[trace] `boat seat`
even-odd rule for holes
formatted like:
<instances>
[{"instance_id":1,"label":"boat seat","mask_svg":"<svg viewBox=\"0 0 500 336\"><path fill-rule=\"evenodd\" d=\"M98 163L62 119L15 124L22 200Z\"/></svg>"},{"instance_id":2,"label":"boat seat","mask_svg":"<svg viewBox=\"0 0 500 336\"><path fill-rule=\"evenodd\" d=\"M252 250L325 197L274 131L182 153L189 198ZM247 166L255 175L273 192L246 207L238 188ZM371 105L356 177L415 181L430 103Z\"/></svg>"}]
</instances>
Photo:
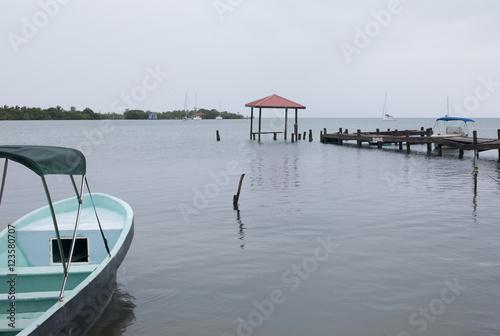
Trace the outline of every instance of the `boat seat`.
<instances>
[{"instance_id":1,"label":"boat seat","mask_svg":"<svg viewBox=\"0 0 500 336\"><path fill-rule=\"evenodd\" d=\"M460 127L453 127L450 126L446 127L446 134L462 134L463 132L462 128Z\"/></svg>"},{"instance_id":2,"label":"boat seat","mask_svg":"<svg viewBox=\"0 0 500 336\"><path fill-rule=\"evenodd\" d=\"M60 291L42 291L40 292L23 292L17 293L15 294L16 298L16 301L31 300L39 300L58 299L60 294ZM9 301L8 298L8 294L2 294L4 293L0 294L0 302ZM71 293L71 290L65 290L65 295Z\"/></svg>"},{"instance_id":3,"label":"boat seat","mask_svg":"<svg viewBox=\"0 0 500 336\"><path fill-rule=\"evenodd\" d=\"M16 317L15 328L10 327L8 324L11 323L7 318L7 314L0 314L0 333L7 332L18 332L22 330L28 326L40 316L41 316L43 312L37 312L33 313L16 313Z\"/></svg>"},{"instance_id":4,"label":"boat seat","mask_svg":"<svg viewBox=\"0 0 500 336\"><path fill-rule=\"evenodd\" d=\"M29 267L15 267L15 273L17 276L28 275L59 274L63 274L63 269L61 264L56 266L47 266ZM89 265L71 265L70 267L69 274L90 273L94 271L99 265L95 264ZM0 268L0 274L3 274L5 276L9 276L10 271L6 268Z\"/></svg>"}]
</instances>

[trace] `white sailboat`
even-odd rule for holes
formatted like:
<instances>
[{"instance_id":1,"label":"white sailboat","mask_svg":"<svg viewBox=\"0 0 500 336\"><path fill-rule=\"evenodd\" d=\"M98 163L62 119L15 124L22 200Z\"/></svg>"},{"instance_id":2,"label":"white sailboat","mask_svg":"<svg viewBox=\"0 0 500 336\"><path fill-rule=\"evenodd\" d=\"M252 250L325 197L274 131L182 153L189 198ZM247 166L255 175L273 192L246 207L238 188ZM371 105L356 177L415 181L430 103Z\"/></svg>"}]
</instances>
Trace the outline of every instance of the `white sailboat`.
<instances>
[{"instance_id":1,"label":"white sailboat","mask_svg":"<svg viewBox=\"0 0 500 336\"><path fill-rule=\"evenodd\" d=\"M387 107L387 92L385 95L384 105L382 115L382 120L385 121L393 121L395 120L393 116L389 114L388 114L386 109Z\"/></svg>"},{"instance_id":2,"label":"white sailboat","mask_svg":"<svg viewBox=\"0 0 500 336\"><path fill-rule=\"evenodd\" d=\"M187 104L188 106L188 92L186 91L185 99L184 110L185 115L183 119L184 121L191 120L193 119L190 117L188 117Z\"/></svg>"},{"instance_id":3,"label":"white sailboat","mask_svg":"<svg viewBox=\"0 0 500 336\"><path fill-rule=\"evenodd\" d=\"M197 93L195 93L195 97L194 114L195 114L193 118L193 120L202 120L202 117L201 116L197 114Z\"/></svg>"}]
</instances>

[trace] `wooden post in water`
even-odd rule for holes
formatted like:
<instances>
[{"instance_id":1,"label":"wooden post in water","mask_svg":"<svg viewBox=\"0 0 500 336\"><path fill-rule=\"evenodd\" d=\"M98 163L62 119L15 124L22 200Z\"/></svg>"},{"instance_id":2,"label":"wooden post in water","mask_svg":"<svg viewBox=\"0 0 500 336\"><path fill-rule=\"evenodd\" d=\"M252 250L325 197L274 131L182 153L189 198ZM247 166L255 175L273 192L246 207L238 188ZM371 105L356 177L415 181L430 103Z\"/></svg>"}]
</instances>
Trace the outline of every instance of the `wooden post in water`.
<instances>
[{"instance_id":1,"label":"wooden post in water","mask_svg":"<svg viewBox=\"0 0 500 336\"><path fill-rule=\"evenodd\" d=\"M217 141L221 141L220 140L219 130L216 130L216 137Z\"/></svg>"},{"instance_id":2,"label":"wooden post in water","mask_svg":"<svg viewBox=\"0 0 500 336\"><path fill-rule=\"evenodd\" d=\"M497 130L498 138L500 141L500 129ZM500 148L498 151L499 160L498 160L500 163Z\"/></svg>"},{"instance_id":3,"label":"wooden post in water","mask_svg":"<svg viewBox=\"0 0 500 336\"><path fill-rule=\"evenodd\" d=\"M442 156L442 145L440 144L438 144L438 156Z\"/></svg>"},{"instance_id":4,"label":"wooden post in water","mask_svg":"<svg viewBox=\"0 0 500 336\"><path fill-rule=\"evenodd\" d=\"M407 139L406 146L406 152L409 153L410 153L410 143L408 139L409 139L409 130L406 130L405 134Z\"/></svg>"},{"instance_id":5,"label":"wooden post in water","mask_svg":"<svg viewBox=\"0 0 500 336\"><path fill-rule=\"evenodd\" d=\"M399 150L403 150L403 142L399 142Z\"/></svg>"},{"instance_id":6,"label":"wooden post in water","mask_svg":"<svg viewBox=\"0 0 500 336\"><path fill-rule=\"evenodd\" d=\"M277 134L275 131L273 134L273 140L277 140Z\"/></svg>"},{"instance_id":7,"label":"wooden post in water","mask_svg":"<svg viewBox=\"0 0 500 336\"><path fill-rule=\"evenodd\" d=\"M246 175L244 174L242 174L240 178L239 184L237 192L237 194L233 196L233 207L234 209L238 209L238 203L241 189L244 176Z\"/></svg>"},{"instance_id":8,"label":"wooden post in water","mask_svg":"<svg viewBox=\"0 0 500 336\"><path fill-rule=\"evenodd\" d=\"M320 130L320 142L323 143L324 141L323 135L323 131Z\"/></svg>"},{"instance_id":9,"label":"wooden post in water","mask_svg":"<svg viewBox=\"0 0 500 336\"><path fill-rule=\"evenodd\" d=\"M362 146L361 135L361 131L359 128L357 131L357 147L361 147Z\"/></svg>"},{"instance_id":10,"label":"wooden post in water","mask_svg":"<svg viewBox=\"0 0 500 336\"><path fill-rule=\"evenodd\" d=\"M432 149L432 143L428 142L427 145L427 152L428 154L431 153ZM430 128L429 127L426 131L426 137L430 138L431 134L432 129Z\"/></svg>"},{"instance_id":11,"label":"wooden post in water","mask_svg":"<svg viewBox=\"0 0 500 336\"><path fill-rule=\"evenodd\" d=\"M309 132L309 142L312 142L313 140L312 129L310 129Z\"/></svg>"},{"instance_id":12,"label":"wooden post in water","mask_svg":"<svg viewBox=\"0 0 500 336\"><path fill-rule=\"evenodd\" d=\"M474 153L477 158L479 158L479 152L477 150L477 132L475 129L473 132L473 141Z\"/></svg>"},{"instance_id":13,"label":"wooden post in water","mask_svg":"<svg viewBox=\"0 0 500 336\"><path fill-rule=\"evenodd\" d=\"M323 134L326 135L327 134L327 130L325 127L323 130Z\"/></svg>"},{"instance_id":14,"label":"wooden post in water","mask_svg":"<svg viewBox=\"0 0 500 336\"><path fill-rule=\"evenodd\" d=\"M342 134L343 130L342 128L339 128L339 133Z\"/></svg>"},{"instance_id":15,"label":"wooden post in water","mask_svg":"<svg viewBox=\"0 0 500 336\"><path fill-rule=\"evenodd\" d=\"M295 134L293 133L291 133L291 142L293 143L295 141L294 136L295 138Z\"/></svg>"},{"instance_id":16,"label":"wooden post in water","mask_svg":"<svg viewBox=\"0 0 500 336\"><path fill-rule=\"evenodd\" d=\"M459 151L459 158L462 159L464 155L464 149L460 148Z\"/></svg>"},{"instance_id":17,"label":"wooden post in water","mask_svg":"<svg viewBox=\"0 0 500 336\"><path fill-rule=\"evenodd\" d=\"M297 136L298 136L297 141L300 140L301 140L301 133L298 133Z\"/></svg>"},{"instance_id":18,"label":"wooden post in water","mask_svg":"<svg viewBox=\"0 0 500 336\"><path fill-rule=\"evenodd\" d=\"M304 131L303 134L303 139L305 142L306 138L306 131Z\"/></svg>"}]
</instances>

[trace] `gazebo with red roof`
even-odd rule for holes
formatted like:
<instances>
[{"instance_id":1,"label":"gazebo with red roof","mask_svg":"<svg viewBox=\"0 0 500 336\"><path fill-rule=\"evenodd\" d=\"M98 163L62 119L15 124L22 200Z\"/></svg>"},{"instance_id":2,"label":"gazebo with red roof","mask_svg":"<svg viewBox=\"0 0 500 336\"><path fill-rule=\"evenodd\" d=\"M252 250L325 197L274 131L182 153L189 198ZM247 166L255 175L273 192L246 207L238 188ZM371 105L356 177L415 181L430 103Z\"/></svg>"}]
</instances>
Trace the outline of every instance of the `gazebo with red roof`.
<instances>
[{"instance_id":1,"label":"gazebo with red roof","mask_svg":"<svg viewBox=\"0 0 500 336\"><path fill-rule=\"evenodd\" d=\"M274 109L278 108L285 109L285 120L284 139L288 138L287 137L287 121L288 109L295 109L295 118L294 131L295 137L297 137L298 129L298 109L305 109L306 107L287 99L277 95L273 93L273 95L245 104L246 107L251 107L251 115L250 136L250 140L254 134L258 134L258 140L260 141L261 134L270 133L282 133L280 132L261 132L261 117L263 108L270 108ZM254 107L259 109L259 117L258 132L253 133L253 111Z\"/></svg>"}]
</instances>

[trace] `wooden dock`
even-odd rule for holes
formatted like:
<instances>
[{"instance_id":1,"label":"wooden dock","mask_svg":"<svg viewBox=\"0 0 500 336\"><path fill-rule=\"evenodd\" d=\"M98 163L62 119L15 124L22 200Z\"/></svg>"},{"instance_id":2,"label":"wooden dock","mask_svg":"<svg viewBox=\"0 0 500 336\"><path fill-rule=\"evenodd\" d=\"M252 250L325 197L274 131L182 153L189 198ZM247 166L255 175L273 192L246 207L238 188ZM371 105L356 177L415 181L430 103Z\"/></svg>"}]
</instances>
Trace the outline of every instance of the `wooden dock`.
<instances>
[{"instance_id":1,"label":"wooden dock","mask_svg":"<svg viewBox=\"0 0 500 336\"><path fill-rule=\"evenodd\" d=\"M399 150L403 150L403 144L406 144L406 151L410 152L411 145L417 144L422 145L427 145L427 152L431 153L433 145L437 148L438 155L441 156L443 147L455 149L459 149L459 155L461 158L466 150L471 150L476 153L489 150L498 150L500 162L500 128L498 131L498 139L478 138L475 130L472 137L462 136L443 137L433 136L432 128L424 129L422 126L420 130L393 130L381 131L378 129L374 132L362 132L358 129L356 133L349 133L347 129L344 131L339 127L339 132L333 133L327 133L326 128L320 133L320 141L324 143L335 143L341 145L346 141L356 141L357 147L361 147L363 143L367 143L371 145L375 145L380 149L383 145L394 144L399 146Z\"/></svg>"}]
</instances>

